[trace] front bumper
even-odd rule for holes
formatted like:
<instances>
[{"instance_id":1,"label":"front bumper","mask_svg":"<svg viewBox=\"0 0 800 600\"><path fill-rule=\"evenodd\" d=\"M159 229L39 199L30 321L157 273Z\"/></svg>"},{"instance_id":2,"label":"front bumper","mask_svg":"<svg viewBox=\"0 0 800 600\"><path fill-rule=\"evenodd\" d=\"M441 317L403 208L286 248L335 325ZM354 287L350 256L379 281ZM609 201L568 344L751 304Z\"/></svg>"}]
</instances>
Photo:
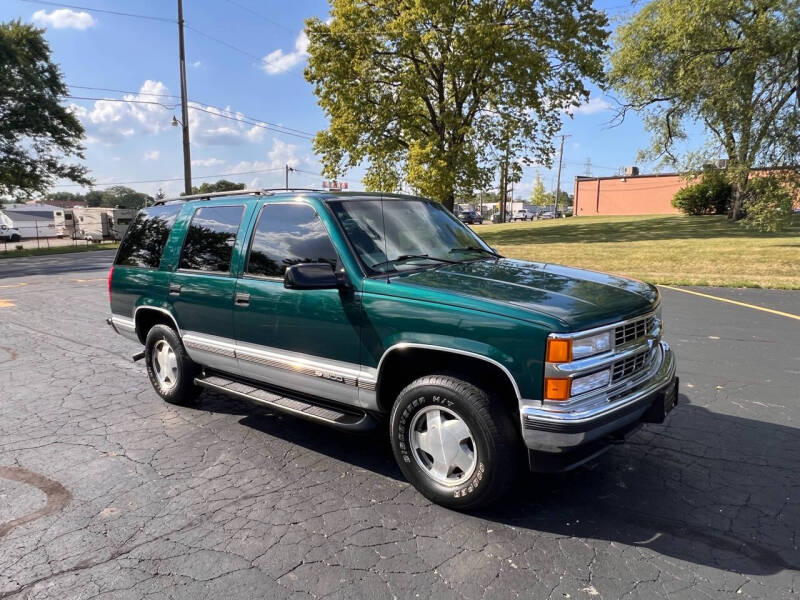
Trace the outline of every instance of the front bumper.
<instances>
[{"instance_id":1,"label":"front bumper","mask_svg":"<svg viewBox=\"0 0 800 600\"><path fill-rule=\"evenodd\" d=\"M633 382L630 387L620 394L598 400L570 411L558 412L539 406L522 406L521 413L523 438L527 447L534 451L556 454L569 452L578 447L600 442L609 441L609 437L637 426L641 422L657 422L660 411L668 412L673 406L664 403L677 402L677 380L674 354L666 342L660 342L658 362L645 380Z\"/></svg>"}]
</instances>

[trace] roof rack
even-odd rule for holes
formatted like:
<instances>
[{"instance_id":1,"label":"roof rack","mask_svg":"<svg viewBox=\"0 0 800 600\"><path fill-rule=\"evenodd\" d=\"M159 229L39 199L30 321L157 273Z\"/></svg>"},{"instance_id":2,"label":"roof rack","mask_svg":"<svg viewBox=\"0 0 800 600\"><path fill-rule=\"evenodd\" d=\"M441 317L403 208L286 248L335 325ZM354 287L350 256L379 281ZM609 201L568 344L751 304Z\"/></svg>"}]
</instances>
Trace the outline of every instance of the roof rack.
<instances>
[{"instance_id":1,"label":"roof rack","mask_svg":"<svg viewBox=\"0 0 800 600\"><path fill-rule=\"evenodd\" d=\"M171 198L158 201L152 205L157 206L172 202L196 200L208 200L213 198L229 196L254 195L264 195L273 194L277 192L292 192L299 191L322 192L327 192L327 190L316 188L259 188L255 189L249 189L204 193L180 196L175 198Z\"/></svg>"}]
</instances>

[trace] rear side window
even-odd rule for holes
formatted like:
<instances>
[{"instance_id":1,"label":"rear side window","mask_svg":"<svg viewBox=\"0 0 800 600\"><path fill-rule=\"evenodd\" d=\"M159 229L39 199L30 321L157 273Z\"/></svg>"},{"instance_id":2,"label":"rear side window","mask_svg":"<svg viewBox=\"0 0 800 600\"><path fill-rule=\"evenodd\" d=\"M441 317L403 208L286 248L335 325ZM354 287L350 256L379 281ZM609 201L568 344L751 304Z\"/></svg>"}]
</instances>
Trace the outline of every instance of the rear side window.
<instances>
[{"instance_id":1,"label":"rear side window","mask_svg":"<svg viewBox=\"0 0 800 600\"><path fill-rule=\"evenodd\" d=\"M336 268L337 256L327 231L314 210L309 205L295 204L264 204L251 243L246 270L247 275L270 277L283 277L287 268L292 265L307 263L327 263Z\"/></svg>"},{"instance_id":2,"label":"rear side window","mask_svg":"<svg viewBox=\"0 0 800 600\"><path fill-rule=\"evenodd\" d=\"M147 268L157 268L176 217L183 205L166 205L148 208L138 213L128 228L125 236L120 245L116 258L117 265ZM79 220L83 222L83 216Z\"/></svg>"},{"instance_id":3,"label":"rear side window","mask_svg":"<svg viewBox=\"0 0 800 600\"><path fill-rule=\"evenodd\" d=\"M232 254L244 210L244 205L216 206L198 208L193 216L186 235L179 265L180 269L225 273L230 272Z\"/></svg>"}]
</instances>

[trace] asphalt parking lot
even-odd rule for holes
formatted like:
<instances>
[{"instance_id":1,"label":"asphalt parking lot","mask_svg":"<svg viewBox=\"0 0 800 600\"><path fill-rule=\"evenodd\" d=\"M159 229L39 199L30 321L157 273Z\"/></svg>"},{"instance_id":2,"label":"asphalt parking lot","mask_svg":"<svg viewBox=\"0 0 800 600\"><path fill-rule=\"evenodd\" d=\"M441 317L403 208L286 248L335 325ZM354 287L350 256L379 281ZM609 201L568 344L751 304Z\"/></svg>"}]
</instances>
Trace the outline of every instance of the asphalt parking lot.
<instances>
[{"instance_id":1,"label":"asphalt parking lot","mask_svg":"<svg viewBox=\"0 0 800 600\"><path fill-rule=\"evenodd\" d=\"M109 251L51 257L0 260L0 598L485 598L798 598L800 583L800 320L664 289L665 336L677 351L682 389L681 403L664 426L649 426L592 463L564 475L526 478L504 505L475 515L461 514L430 504L402 479L386 442L378 437L353 437L206 392L194 408L173 407L160 401L149 385L143 364L129 360L138 347L116 335L103 323L107 312L106 275ZM800 315L800 292L704 289L706 293Z\"/></svg>"}]
</instances>

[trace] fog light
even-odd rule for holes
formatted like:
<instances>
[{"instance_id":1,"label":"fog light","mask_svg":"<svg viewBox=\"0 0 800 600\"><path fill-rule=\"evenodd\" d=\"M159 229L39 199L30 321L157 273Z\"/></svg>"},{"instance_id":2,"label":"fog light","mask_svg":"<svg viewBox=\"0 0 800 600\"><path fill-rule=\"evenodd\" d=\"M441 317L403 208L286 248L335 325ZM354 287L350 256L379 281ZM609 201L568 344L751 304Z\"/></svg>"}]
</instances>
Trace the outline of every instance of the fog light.
<instances>
[{"instance_id":1,"label":"fog light","mask_svg":"<svg viewBox=\"0 0 800 600\"><path fill-rule=\"evenodd\" d=\"M564 401L569 399L570 395L570 379L556 378L545 378L545 399L548 400Z\"/></svg>"},{"instance_id":2,"label":"fog light","mask_svg":"<svg viewBox=\"0 0 800 600\"><path fill-rule=\"evenodd\" d=\"M610 380L610 370L604 370L589 375L574 379L572 382L571 391L573 396L581 394L599 388L607 386Z\"/></svg>"}]
</instances>

